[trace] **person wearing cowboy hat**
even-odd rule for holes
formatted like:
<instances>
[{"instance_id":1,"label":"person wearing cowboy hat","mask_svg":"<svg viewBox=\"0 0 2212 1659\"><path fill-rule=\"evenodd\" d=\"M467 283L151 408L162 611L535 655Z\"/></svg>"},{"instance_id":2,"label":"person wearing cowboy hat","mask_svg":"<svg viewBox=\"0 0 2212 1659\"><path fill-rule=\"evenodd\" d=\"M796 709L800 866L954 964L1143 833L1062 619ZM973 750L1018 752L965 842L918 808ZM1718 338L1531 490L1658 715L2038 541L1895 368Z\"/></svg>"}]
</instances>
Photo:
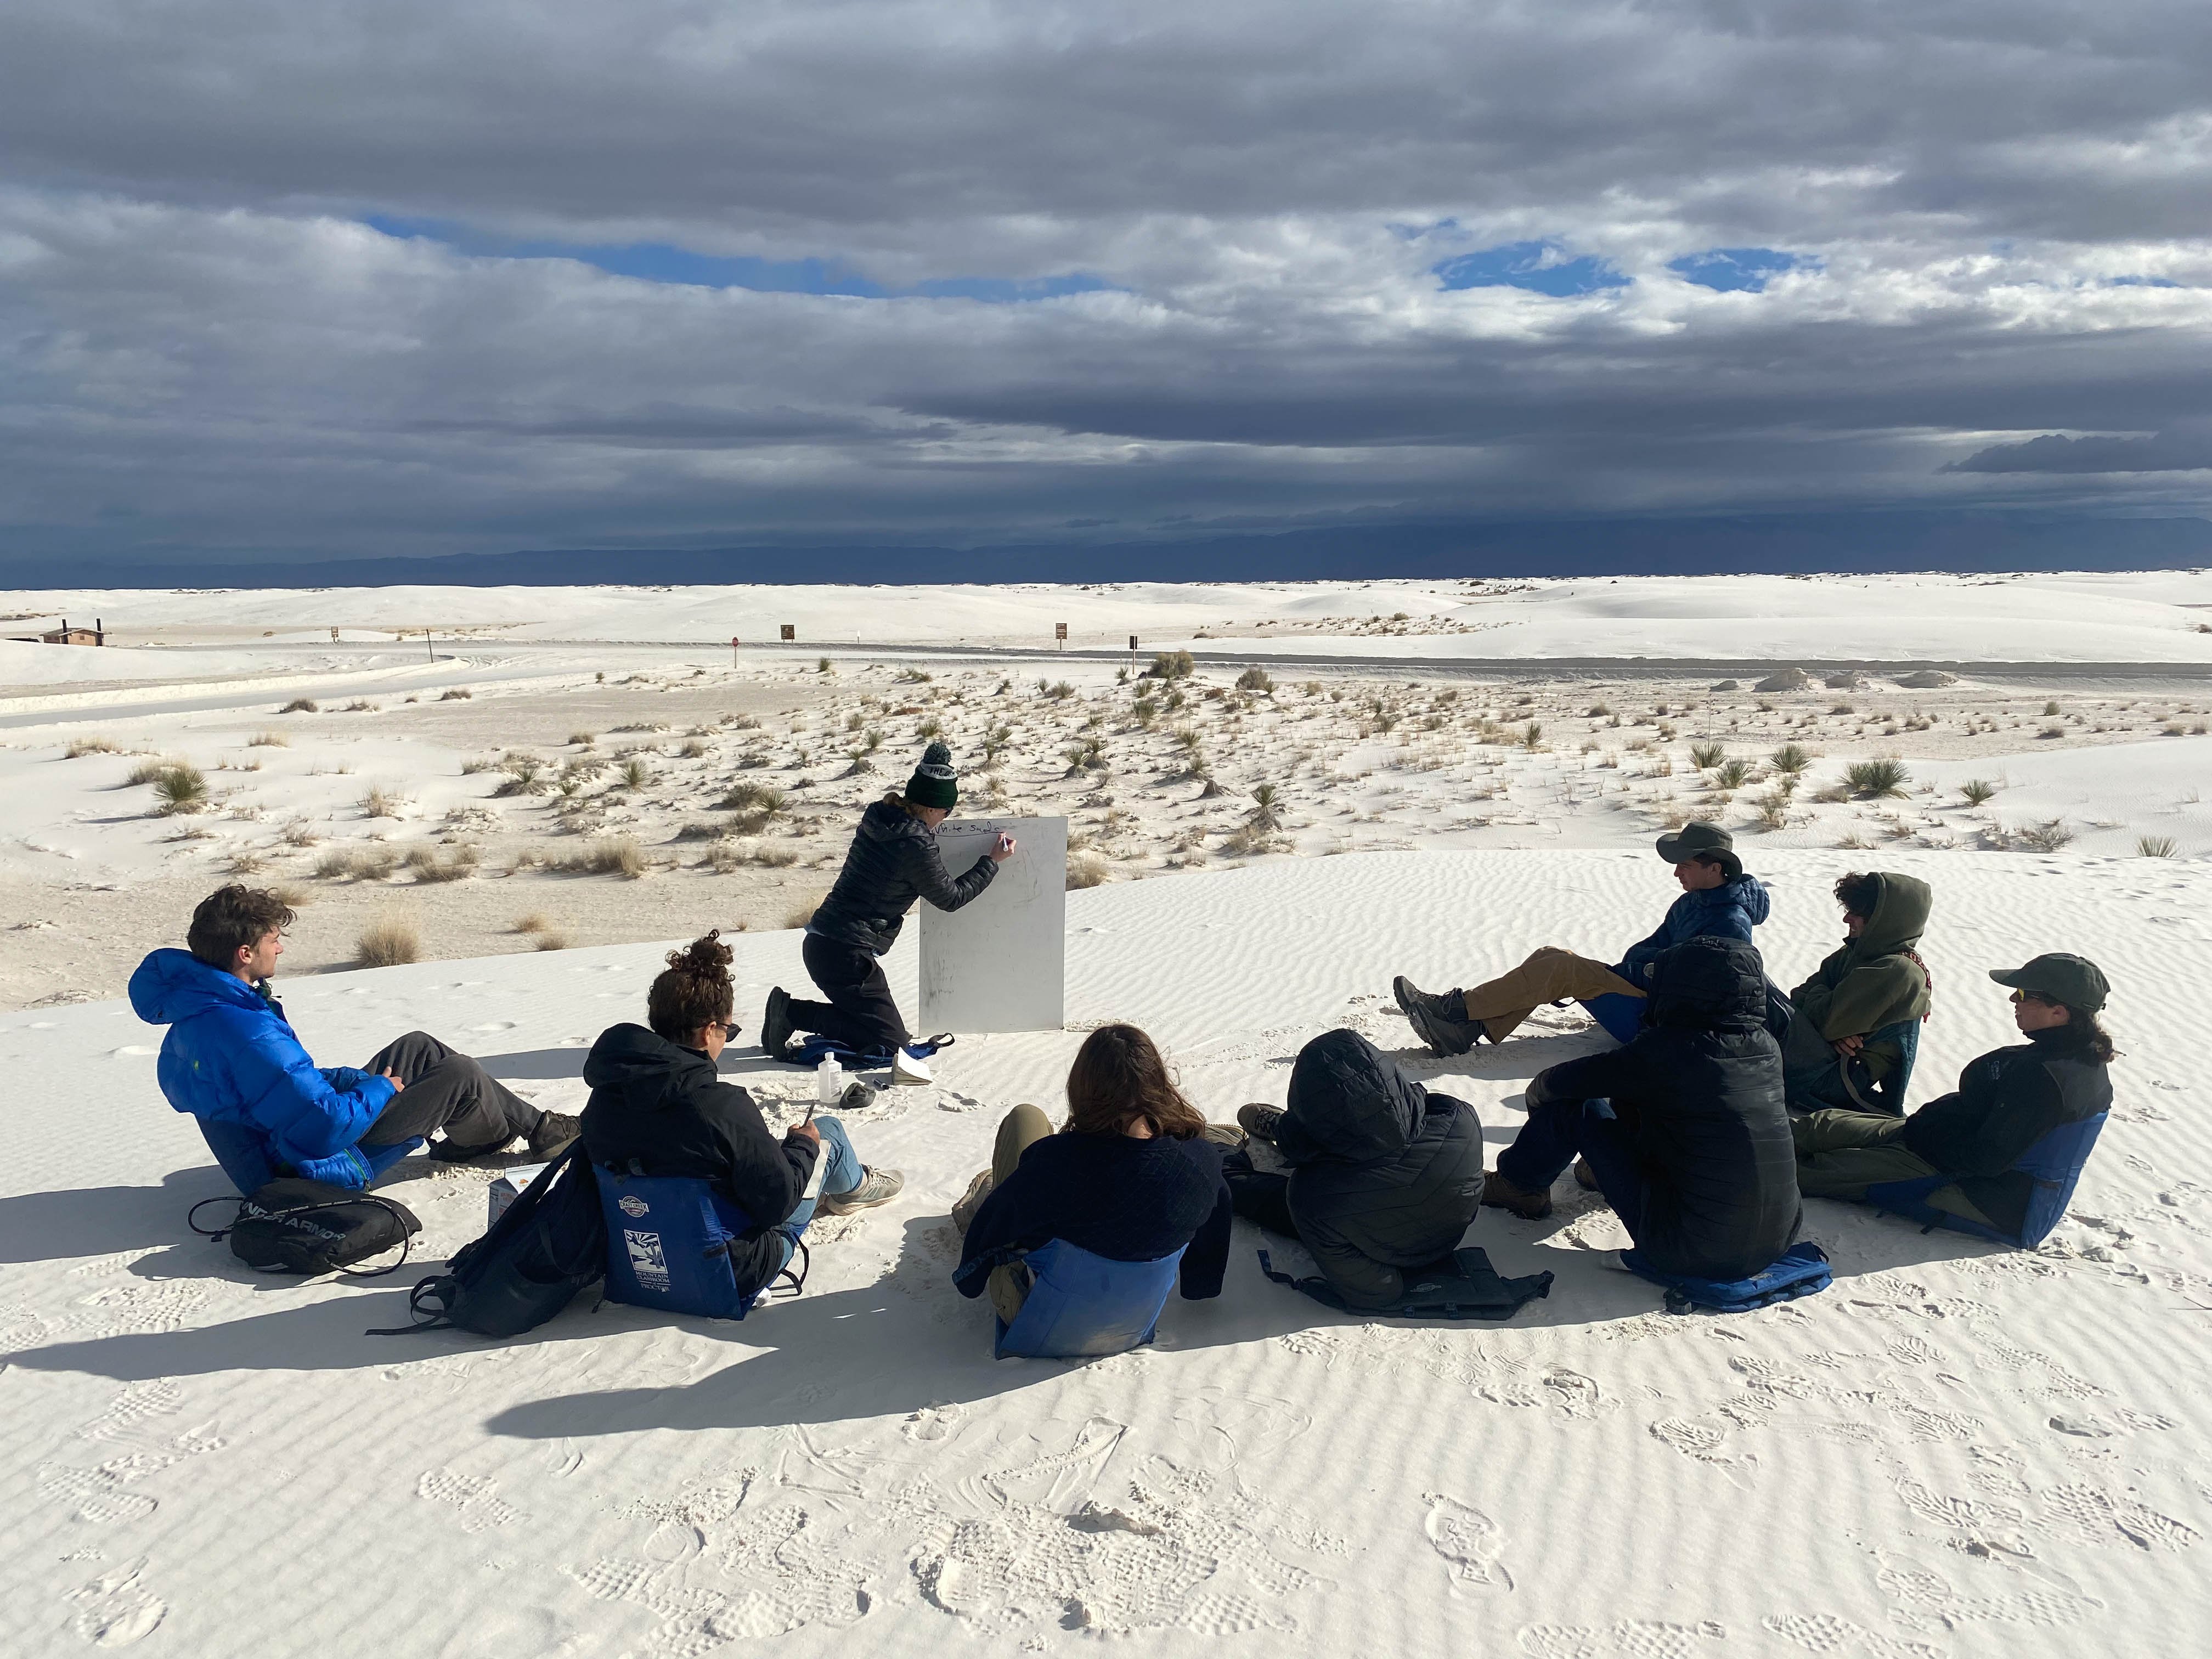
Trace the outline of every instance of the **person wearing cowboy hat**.
<instances>
[{"instance_id":1,"label":"person wearing cowboy hat","mask_svg":"<svg viewBox=\"0 0 2212 1659\"><path fill-rule=\"evenodd\" d=\"M1850 1200L1864 1200L1868 1188L1948 1174L1954 1179L1925 1196L1925 1206L2008 1236L2018 1234L2033 1194L2034 1176L2014 1166L2051 1130L2108 1110L2112 1097L2107 1069L2115 1050L2098 1017L2109 995L2109 982L2096 964L2077 955L2047 952L2016 969L1990 969L1990 979L2012 989L2013 1021L2027 1042L2000 1048L1968 1062L1954 1091L1929 1102L1906 1117L1832 1108L1796 1116L1791 1122L1802 1193Z\"/></svg>"},{"instance_id":2,"label":"person wearing cowboy hat","mask_svg":"<svg viewBox=\"0 0 2212 1659\"><path fill-rule=\"evenodd\" d=\"M1692 822L1656 841L1657 854L1672 866L1681 891L1654 933L1628 948L1619 964L1612 966L1558 946L1542 946L1503 975L1463 990L1438 994L1423 992L1401 975L1392 987L1399 1006L1426 1046L1440 1056L1467 1053L1478 1041L1503 1042L1538 1006L1566 1000L1587 1001L1607 996L1644 999L1653 965L1663 952L1692 939L1708 936L1753 943L1753 929L1770 914L1770 896L1764 884L1745 872L1729 831L1711 823Z\"/></svg>"}]
</instances>

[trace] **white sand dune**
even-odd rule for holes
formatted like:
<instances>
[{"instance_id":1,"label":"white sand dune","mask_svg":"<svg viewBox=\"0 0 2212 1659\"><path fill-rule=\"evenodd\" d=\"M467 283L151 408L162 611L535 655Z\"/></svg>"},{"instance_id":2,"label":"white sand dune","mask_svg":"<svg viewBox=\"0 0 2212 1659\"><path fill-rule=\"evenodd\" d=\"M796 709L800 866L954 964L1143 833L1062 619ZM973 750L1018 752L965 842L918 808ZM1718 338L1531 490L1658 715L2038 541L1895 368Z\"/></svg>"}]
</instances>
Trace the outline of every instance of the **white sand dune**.
<instances>
[{"instance_id":1,"label":"white sand dune","mask_svg":"<svg viewBox=\"0 0 2212 1659\"><path fill-rule=\"evenodd\" d=\"M2118 1107L2067 1222L2044 1250L2021 1255L1814 1200L1806 1228L1836 1259L1835 1288L1807 1302L1728 1319L1671 1317L1608 1254L1622 1239L1606 1212L1577 1197L1541 1224L1484 1212L1468 1235L1506 1273L1553 1270L1553 1291L1506 1327L1358 1322L1262 1280L1244 1224L1218 1302L1170 1304L1155 1348L1091 1364L990 1360L988 1310L952 1292L948 1208L1014 1101L1053 1107L1081 1029L1127 1018L1158 1033L1211 1115L1280 1095L1297 1047L1337 1024L1403 1050L1389 975L1462 983L1547 940L1603 952L1648 926L1668 885L1648 853L1401 853L1278 863L1071 895L1067 1031L963 1040L939 1062L939 1089L902 1091L850 1126L864 1156L908 1172L894 1206L820 1227L807 1294L735 1324L663 1320L587 1302L521 1340L360 1334L403 1320L404 1273L368 1285L258 1279L183 1229L186 1205L223 1188L191 1127L158 1097L152 1031L115 1001L0 1017L12 1126L0 1205L0 1544L10 1565L0 1651L40 1656L143 1642L149 1654L678 1655L1050 1651L1102 1636L1128 1653L1520 1654L1539 1659L2203 1653L2212 1428L2197 1398L2212 1347L2212 1227L2200 988L2212 981L2212 896L2187 866L2084 856L1765 851L1778 911L1762 937L1778 978L1802 973L1836 932L1826 887L1850 860L1926 875L1938 892L1927 953L1938 984L1914 1099L2008 1033L1987 968L2049 947L2085 951L2112 975ZM638 1015L657 949L625 946L297 981L288 1006L319 1058L350 1061L417 1024L470 1046L544 1103L574 1108L583 1046L606 1024ZM1592 1041L1563 1015L1534 1037L1414 1072L1477 1105L1494 1143L1511 1136L1526 1077ZM440 1259L481 1230L487 1174L410 1163L387 1188L423 1217L422 1255ZM747 1026L769 983L798 975L796 933L736 939ZM778 1072L760 1085L778 1107L811 1080ZM911 1006L911 944L890 965Z\"/></svg>"}]
</instances>

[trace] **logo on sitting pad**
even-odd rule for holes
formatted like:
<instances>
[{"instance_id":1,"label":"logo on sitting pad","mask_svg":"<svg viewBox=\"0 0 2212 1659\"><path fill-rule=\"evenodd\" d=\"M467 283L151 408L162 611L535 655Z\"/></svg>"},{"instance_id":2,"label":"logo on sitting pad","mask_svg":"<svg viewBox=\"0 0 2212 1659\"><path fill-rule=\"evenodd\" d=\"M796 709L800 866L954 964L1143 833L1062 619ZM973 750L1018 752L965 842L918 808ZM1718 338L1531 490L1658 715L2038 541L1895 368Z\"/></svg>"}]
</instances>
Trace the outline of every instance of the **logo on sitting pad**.
<instances>
[{"instance_id":1,"label":"logo on sitting pad","mask_svg":"<svg viewBox=\"0 0 2212 1659\"><path fill-rule=\"evenodd\" d=\"M641 1218L648 1212L649 1206L646 1201L634 1195L624 1195L618 1201L618 1207L627 1215L634 1218Z\"/></svg>"},{"instance_id":2,"label":"logo on sitting pad","mask_svg":"<svg viewBox=\"0 0 2212 1659\"><path fill-rule=\"evenodd\" d=\"M629 1261L632 1272L641 1286L665 1291L670 1286L661 1236L657 1233L625 1230L623 1235Z\"/></svg>"}]
</instances>

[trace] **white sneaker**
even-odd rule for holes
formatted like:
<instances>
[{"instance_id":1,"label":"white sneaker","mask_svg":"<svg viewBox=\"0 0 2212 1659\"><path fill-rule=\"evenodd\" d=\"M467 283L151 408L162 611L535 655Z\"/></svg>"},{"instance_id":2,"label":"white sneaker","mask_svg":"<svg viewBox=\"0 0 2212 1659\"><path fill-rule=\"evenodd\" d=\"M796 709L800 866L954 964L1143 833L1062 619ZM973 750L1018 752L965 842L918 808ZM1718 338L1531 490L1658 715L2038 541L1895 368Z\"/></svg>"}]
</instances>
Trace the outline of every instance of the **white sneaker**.
<instances>
[{"instance_id":1,"label":"white sneaker","mask_svg":"<svg viewBox=\"0 0 2212 1659\"><path fill-rule=\"evenodd\" d=\"M894 1085L921 1085L933 1083L933 1073L924 1061L909 1054L902 1048L894 1052L891 1070L891 1081Z\"/></svg>"}]
</instances>

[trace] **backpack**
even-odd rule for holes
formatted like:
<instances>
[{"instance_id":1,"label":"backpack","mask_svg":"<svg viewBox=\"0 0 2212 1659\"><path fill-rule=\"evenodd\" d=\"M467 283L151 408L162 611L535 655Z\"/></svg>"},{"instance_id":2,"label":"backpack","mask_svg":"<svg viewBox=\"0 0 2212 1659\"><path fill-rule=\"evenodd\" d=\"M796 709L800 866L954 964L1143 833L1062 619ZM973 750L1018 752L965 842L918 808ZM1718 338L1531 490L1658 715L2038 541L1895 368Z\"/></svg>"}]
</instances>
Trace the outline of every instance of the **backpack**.
<instances>
[{"instance_id":1,"label":"backpack","mask_svg":"<svg viewBox=\"0 0 2212 1659\"><path fill-rule=\"evenodd\" d=\"M580 1139L540 1172L483 1236L453 1257L445 1273L422 1279L410 1295L410 1327L368 1332L377 1335L453 1328L499 1338L533 1329L563 1310L580 1289L604 1275L606 1239L594 1173Z\"/></svg>"},{"instance_id":2,"label":"backpack","mask_svg":"<svg viewBox=\"0 0 2212 1659\"><path fill-rule=\"evenodd\" d=\"M234 1255L257 1270L312 1275L337 1272L357 1278L373 1278L393 1272L404 1263L421 1224L412 1212L394 1200L301 1177L283 1177L266 1182L244 1199L210 1199L192 1206L186 1221L193 1231L215 1241L228 1239ZM237 1206L227 1227L202 1230L194 1218L201 1207L226 1201ZM398 1261L365 1273L350 1273L352 1264L397 1247L401 1250Z\"/></svg>"}]
</instances>

